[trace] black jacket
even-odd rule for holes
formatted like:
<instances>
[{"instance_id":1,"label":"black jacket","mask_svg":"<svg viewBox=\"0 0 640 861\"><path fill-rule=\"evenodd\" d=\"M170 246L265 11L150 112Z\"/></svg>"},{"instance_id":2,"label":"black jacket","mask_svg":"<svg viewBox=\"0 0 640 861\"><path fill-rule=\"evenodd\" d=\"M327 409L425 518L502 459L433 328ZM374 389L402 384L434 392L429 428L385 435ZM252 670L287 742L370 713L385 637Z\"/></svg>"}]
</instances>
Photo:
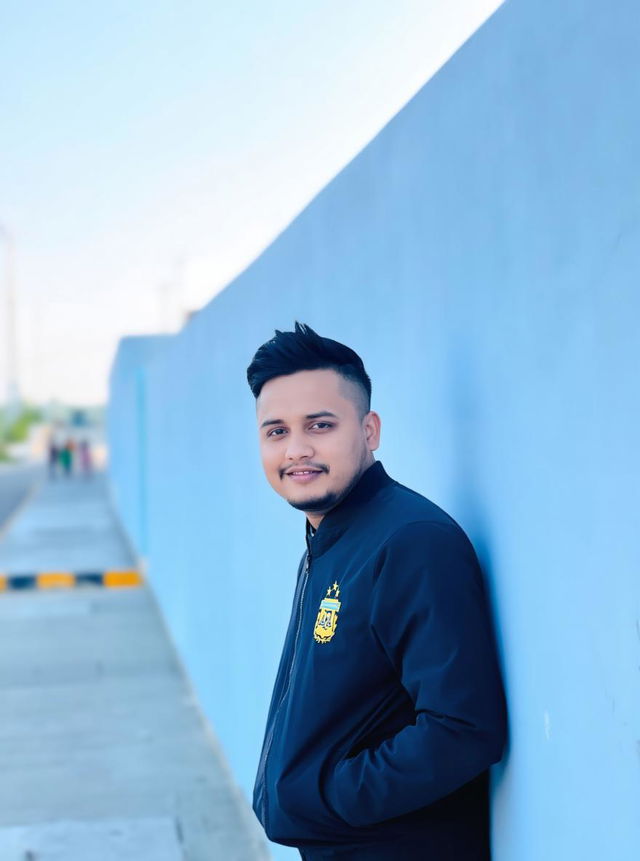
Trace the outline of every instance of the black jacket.
<instances>
[{"instance_id":1,"label":"black jacket","mask_svg":"<svg viewBox=\"0 0 640 861\"><path fill-rule=\"evenodd\" d=\"M361 847L361 858L366 858L366 848L410 840L424 849L422 857L439 861L466 861L488 858L487 768L502 757L506 724L505 705L482 577L474 550L462 529L434 503L391 479L378 461L368 468L347 497L324 517L312 538L307 528L307 552L300 565L291 619L274 688L254 793L254 809L270 840L297 847Z\"/></svg>"}]
</instances>

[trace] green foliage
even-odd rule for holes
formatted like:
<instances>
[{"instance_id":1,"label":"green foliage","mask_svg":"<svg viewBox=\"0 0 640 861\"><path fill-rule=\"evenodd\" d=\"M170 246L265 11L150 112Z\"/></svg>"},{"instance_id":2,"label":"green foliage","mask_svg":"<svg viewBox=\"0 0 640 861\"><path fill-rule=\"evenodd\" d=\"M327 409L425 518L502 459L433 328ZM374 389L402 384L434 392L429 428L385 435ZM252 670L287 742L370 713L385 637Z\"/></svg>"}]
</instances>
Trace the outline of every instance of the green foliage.
<instances>
[{"instance_id":1,"label":"green foliage","mask_svg":"<svg viewBox=\"0 0 640 861\"><path fill-rule=\"evenodd\" d=\"M0 418L0 460L4 449L3 444L18 442L23 442L27 438L30 426L34 423L42 420L42 411L36 407L24 406L17 417L12 422L8 422L4 412ZM4 454L6 460L6 452Z\"/></svg>"}]
</instances>

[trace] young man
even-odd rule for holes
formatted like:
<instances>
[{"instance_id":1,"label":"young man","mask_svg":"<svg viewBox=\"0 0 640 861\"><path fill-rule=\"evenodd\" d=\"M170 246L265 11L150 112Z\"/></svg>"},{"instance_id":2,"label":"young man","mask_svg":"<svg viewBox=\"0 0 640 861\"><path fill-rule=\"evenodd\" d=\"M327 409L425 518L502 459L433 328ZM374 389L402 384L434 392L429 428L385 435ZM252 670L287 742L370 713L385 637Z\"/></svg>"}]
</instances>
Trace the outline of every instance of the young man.
<instances>
[{"instance_id":1,"label":"young man","mask_svg":"<svg viewBox=\"0 0 640 861\"><path fill-rule=\"evenodd\" d=\"M470 542L456 522L434 503L390 478L373 455L380 442L380 417L370 409L371 383L358 354L296 322L294 332L280 332L258 349L246 374L256 400L261 456L266 477L275 491L306 516L306 551L298 569L292 614L275 683L254 792L254 809L270 840L298 848L303 859L362 859L366 861L485 861L490 858L488 822L488 767L501 758L505 737L505 705L480 568Z\"/></svg>"}]
</instances>

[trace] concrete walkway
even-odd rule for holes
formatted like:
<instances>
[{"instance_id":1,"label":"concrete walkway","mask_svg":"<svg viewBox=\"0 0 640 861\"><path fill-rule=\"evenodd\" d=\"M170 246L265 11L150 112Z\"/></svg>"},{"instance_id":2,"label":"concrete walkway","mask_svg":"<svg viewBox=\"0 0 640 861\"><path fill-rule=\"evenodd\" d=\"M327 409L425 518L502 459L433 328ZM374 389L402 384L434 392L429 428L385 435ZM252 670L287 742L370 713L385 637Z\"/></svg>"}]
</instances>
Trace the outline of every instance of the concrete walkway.
<instances>
[{"instance_id":1,"label":"concrete walkway","mask_svg":"<svg viewBox=\"0 0 640 861\"><path fill-rule=\"evenodd\" d=\"M31 464L27 465L14 465L0 462L0 538L2 535L6 524L14 511L26 497L32 486L38 483L44 475L45 471L44 466Z\"/></svg>"},{"instance_id":2,"label":"concrete walkway","mask_svg":"<svg viewBox=\"0 0 640 861\"><path fill-rule=\"evenodd\" d=\"M29 500L28 504L10 524L0 543L0 570L13 575L32 571L65 571L131 568L135 562L109 504L104 474L97 474L90 478L76 477L47 480L43 472L41 482L34 497Z\"/></svg>"},{"instance_id":3,"label":"concrete walkway","mask_svg":"<svg viewBox=\"0 0 640 861\"><path fill-rule=\"evenodd\" d=\"M249 807L228 773L221 751L203 719L164 628L151 593L147 587L115 589L85 586L69 589L17 591L0 594L0 698L3 704L0 725L0 860L7 861L255 861L269 858L267 846ZM109 508L103 480L46 483L11 525L0 546L0 569L7 571L44 569L103 568L132 565L130 553Z\"/></svg>"}]
</instances>

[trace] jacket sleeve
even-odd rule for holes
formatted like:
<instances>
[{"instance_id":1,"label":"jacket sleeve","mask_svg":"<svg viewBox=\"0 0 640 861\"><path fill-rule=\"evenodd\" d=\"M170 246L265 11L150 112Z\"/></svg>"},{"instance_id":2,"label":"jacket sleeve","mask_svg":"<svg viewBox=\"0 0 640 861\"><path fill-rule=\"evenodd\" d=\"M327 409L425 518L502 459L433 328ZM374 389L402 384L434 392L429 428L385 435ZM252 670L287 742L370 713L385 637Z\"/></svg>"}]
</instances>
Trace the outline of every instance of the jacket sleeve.
<instances>
[{"instance_id":1,"label":"jacket sleeve","mask_svg":"<svg viewBox=\"0 0 640 861\"><path fill-rule=\"evenodd\" d=\"M371 628L415 706L415 722L376 746L340 761L326 785L328 802L342 819L354 826L364 826L410 812L438 800L474 778L501 758L506 732L506 710L483 582L476 556L464 532L455 525L436 522L414 522L401 527L383 547L377 559L377 579L373 590Z\"/></svg>"}]
</instances>

